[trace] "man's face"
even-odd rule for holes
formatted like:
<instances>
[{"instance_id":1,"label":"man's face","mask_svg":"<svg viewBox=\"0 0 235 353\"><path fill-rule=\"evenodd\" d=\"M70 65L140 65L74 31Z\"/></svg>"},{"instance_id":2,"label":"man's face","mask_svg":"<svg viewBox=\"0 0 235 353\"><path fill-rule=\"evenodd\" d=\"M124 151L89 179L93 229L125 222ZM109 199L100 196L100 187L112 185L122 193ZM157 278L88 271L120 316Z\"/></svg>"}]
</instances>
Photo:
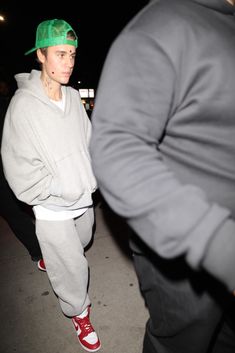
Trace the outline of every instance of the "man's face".
<instances>
[{"instance_id":1,"label":"man's face","mask_svg":"<svg viewBox=\"0 0 235 353\"><path fill-rule=\"evenodd\" d=\"M233 5L235 4L235 0L225 0L228 2Z\"/></svg>"},{"instance_id":2,"label":"man's face","mask_svg":"<svg viewBox=\"0 0 235 353\"><path fill-rule=\"evenodd\" d=\"M74 67L76 52L76 48L72 45L64 44L62 45L53 46L47 48L47 54L39 59L42 63L42 68L51 79L61 84L66 84L68 83Z\"/></svg>"}]
</instances>

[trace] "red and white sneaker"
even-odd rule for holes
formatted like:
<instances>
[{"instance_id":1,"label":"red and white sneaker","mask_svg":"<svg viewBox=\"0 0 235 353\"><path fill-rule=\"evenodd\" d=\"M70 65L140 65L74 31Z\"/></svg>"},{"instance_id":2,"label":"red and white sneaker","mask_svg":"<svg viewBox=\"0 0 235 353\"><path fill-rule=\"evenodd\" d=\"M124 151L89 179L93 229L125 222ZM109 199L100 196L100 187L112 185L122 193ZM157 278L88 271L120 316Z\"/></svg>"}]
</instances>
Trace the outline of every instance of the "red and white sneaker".
<instances>
[{"instance_id":1,"label":"red and white sneaker","mask_svg":"<svg viewBox=\"0 0 235 353\"><path fill-rule=\"evenodd\" d=\"M37 263L37 265L38 269L45 272L46 271L46 267L43 259L40 259Z\"/></svg>"},{"instance_id":2,"label":"red and white sneaker","mask_svg":"<svg viewBox=\"0 0 235 353\"><path fill-rule=\"evenodd\" d=\"M99 350L101 348L101 344L99 339L91 323L89 318L90 312L90 307L87 307L84 312L80 315L78 316L74 316L72 319L77 335L79 342L83 348L87 351L91 352L95 352Z\"/></svg>"}]
</instances>

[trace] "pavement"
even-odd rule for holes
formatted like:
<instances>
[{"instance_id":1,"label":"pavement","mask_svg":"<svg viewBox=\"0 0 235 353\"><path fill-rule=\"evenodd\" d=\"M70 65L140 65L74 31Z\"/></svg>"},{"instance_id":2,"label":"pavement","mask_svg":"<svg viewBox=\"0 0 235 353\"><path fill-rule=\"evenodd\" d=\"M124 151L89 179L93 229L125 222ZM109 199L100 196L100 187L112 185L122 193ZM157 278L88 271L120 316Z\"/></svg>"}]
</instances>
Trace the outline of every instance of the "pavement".
<instances>
[{"instance_id":1,"label":"pavement","mask_svg":"<svg viewBox=\"0 0 235 353\"><path fill-rule=\"evenodd\" d=\"M36 264L31 259L27 251L11 231L4 219L0 217L0 353L86 353L80 345L71 321L63 315L56 296L51 287L46 273L38 270ZM95 208L96 218L96 229L93 242L86 253L90 269L90 279L89 294L92 302L91 315L91 320L100 338L102 346L100 353L142 353L142 347L145 325L148 315L138 284L127 242L128 229L109 209L98 202Z\"/></svg>"}]
</instances>

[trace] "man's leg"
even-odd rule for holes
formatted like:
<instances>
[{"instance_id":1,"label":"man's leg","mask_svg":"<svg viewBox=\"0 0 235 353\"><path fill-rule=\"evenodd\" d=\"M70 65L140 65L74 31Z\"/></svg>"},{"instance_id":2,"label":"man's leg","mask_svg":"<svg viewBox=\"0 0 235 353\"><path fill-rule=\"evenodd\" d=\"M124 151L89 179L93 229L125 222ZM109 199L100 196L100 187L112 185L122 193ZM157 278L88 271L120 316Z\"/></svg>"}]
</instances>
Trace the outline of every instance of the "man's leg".
<instances>
[{"instance_id":1,"label":"man's leg","mask_svg":"<svg viewBox=\"0 0 235 353\"><path fill-rule=\"evenodd\" d=\"M36 220L36 231L42 251L49 278L54 291L58 297L61 308L64 314L69 317L81 314L87 307L90 303L87 291L88 283L88 264L84 254L84 250L81 242L78 236L74 220L61 221L50 221Z\"/></svg>"},{"instance_id":2,"label":"man's leg","mask_svg":"<svg viewBox=\"0 0 235 353\"><path fill-rule=\"evenodd\" d=\"M93 207L90 207L85 213L75 219L75 224L77 232L78 235L84 249L88 244L89 244L92 238L93 233L94 219L94 211Z\"/></svg>"},{"instance_id":3,"label":"man's leg","mask_svg":"<svg viewBox=\"0 0 235 353\"><path fill-rule=\"evenodd\" d=\"M5 181L1 180L0 192L1 196L0 205L0 213L6 221L17 238L25 247L28 251L32 259L36 261L42 258L41 250L38 241L35 231L35 226L30 216L23 208L23 204L19 201L18 201Z\"/></svg>"},{"instance_id":4,"label":"man's leg","mask_svg":"<svg viewBox=\"0 0 235 353\"><path fill-rule=\"evenodd\" d=\"M221 318L221 310L210 297L199 285L200 277L198 274L194 279L194 274L184 265L183 261L167 261L160 259L150 252L145 255L138 254L134 254L134 262L140 285L141 290L150 314L146 327L146 331L144 339L143 353L206 353L215 330ZM192 284L197 278L196 287Z\"/></svg>"},{"instance_id":5,"label":"man's leg","mask_svg":"<svg viewBox=\"0 0 235 353\"><path fill-rule=\"evenodd\" d=\"M213 349L210 350L209 353L234 353L235 351L235 299L231 294L227 293L222 297L221 304L221 305L224 309L224 319L216 336L214 342L213 346L212 344Z\"/></svg>"}]
</instances>

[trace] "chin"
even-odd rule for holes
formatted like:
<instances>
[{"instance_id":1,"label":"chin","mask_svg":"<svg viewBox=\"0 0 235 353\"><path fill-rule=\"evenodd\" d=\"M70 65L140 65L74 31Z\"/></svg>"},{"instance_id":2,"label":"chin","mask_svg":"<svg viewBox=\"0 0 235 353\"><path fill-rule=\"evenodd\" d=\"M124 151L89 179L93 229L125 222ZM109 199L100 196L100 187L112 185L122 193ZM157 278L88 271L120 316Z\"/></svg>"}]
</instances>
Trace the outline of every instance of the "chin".
<instances>
[{"instance_id":1,"label":"chin","mask_svg":"<svg viewBox=\"0 0 235 353\"><path fill-rule=\"evenodd\" d=\"M60 83L63 84L67 84L69 81L70 77L62 79L61 79Z\"/></svg>"}]
</instances>

